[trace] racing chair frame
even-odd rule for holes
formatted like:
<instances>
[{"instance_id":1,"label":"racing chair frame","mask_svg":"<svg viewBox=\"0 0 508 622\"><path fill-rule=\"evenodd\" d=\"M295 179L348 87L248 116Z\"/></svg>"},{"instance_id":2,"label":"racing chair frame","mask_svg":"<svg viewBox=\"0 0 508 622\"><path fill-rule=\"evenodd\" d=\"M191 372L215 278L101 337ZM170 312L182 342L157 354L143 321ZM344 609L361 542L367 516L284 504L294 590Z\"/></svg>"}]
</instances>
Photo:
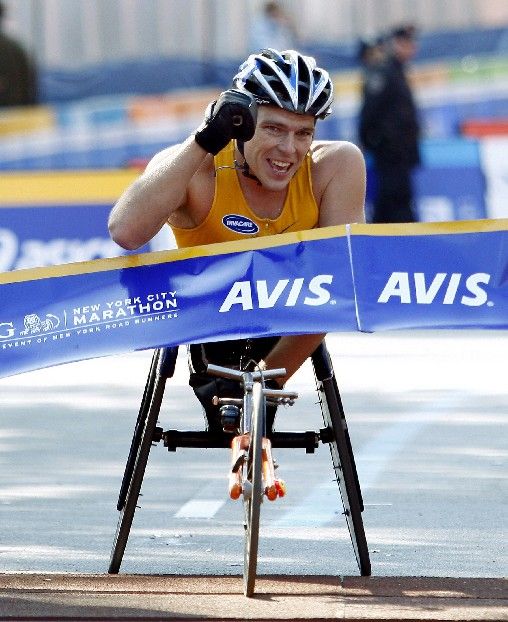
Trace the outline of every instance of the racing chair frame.
<instances>
[{"instance_id":1,"label":"racing chair frame","mask_svg":"<svg viewBox=\"0 0 508 622\"><path fill-rule=\"evenodd\" d=\"M179 447L210 448L230 448L231 434L219 434L198 430L184 431L172 429L165 430L157 424L167 380L173 376L179 347L168 347L155 350L153 356L139 411L120 489L117 508L120 513L112 550L108 572L113 575L119 572L134 517L151 446L161 441L168 450L174 452ZM368 577L372 572L362 516L364 506L346 419L330 356L324 340L311 357L324 427L317 431L287 432L273 432L268 435L274 448L303 448L308 453L313 453L320 443L329 445L332 462L339 489L345 516L360 574Z\"/></svg>"}]
</instances>

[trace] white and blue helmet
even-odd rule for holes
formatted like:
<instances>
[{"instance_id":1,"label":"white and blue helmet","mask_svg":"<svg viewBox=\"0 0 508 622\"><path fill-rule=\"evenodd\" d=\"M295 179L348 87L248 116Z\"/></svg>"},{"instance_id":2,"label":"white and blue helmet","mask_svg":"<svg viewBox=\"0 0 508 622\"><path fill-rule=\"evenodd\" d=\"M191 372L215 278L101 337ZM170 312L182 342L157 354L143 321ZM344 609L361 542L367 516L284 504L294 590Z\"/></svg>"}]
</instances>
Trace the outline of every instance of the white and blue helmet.
<instances>
[{"instance_id":1,"label":"white and blue helmet","mask_svg":"<svg viewBox=\"0 0 508 622\"><path fill-rule=\"evenodd\" d=\"M303 55L293 50L287 50L280 52L269 47L256 54L252 54L240 67L238 72L233 79L233 87L253 95L258 103L273 104L292 112L312 115L321 120L330 114L333 97L333 84L327 71L316 66L316 60L312 57Z\"/></svg>"}]
</instances>

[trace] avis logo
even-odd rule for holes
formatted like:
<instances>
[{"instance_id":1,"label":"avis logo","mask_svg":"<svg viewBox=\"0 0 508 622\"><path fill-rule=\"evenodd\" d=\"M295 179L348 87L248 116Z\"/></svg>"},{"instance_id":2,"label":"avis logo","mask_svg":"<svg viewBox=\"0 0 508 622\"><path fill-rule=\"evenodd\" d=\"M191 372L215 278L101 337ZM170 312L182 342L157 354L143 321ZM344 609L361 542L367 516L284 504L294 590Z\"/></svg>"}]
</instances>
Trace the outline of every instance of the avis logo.
<instances>
[{"instance_id":1,"label":"avis logo","mask_svg":"<svg viewBox=\"0 0 508 622\"><path fill-rule=\"evenodd\" d=\"M239 305L245 310L272 308L278 303L284 306L291 307L296 305L303 296L302 304L310 306L321 306L330 301L330 292L323 286L332 284L333 275L317 275L311 279L306 286L304 278L288 279L279 279L271 291L266 280L259 280L254 283L247 281L238 281L234 283L221 306L219 312L229 312L233 305Z\"/></svg>"},{"instance_id":2,"label":"avis logo","mask_svg":"<svg viewBox=\"0 0 508 622\"><path fill-rule=\"evenodd\" d=\"M438 273L431 279L422 273L393 272L387 282L377 301L381 303L386 303L392 298L398 299L399 303L408 304L415 302L419 304L430 304L435 301L444 304L452 304L457 301L462 305L474 307L488 303L487 294L483 286L488 285L491 275L484 273L474 273L466 278L460 273ZM458 292L461 285L461 292L468 292L459 294Z\"/></svg>"}]
</instances>

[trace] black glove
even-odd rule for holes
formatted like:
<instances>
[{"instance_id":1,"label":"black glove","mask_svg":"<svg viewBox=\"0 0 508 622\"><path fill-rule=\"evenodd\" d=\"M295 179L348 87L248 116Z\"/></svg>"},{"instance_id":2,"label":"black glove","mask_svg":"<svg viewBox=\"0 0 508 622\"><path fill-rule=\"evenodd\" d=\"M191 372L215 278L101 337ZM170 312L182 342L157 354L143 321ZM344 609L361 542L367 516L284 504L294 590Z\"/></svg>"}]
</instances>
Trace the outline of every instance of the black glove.
<instances>
[{"instance_id":1,"label":"black glove","mask_svg":"<svg viewBox=\"0 0 508 622\"><path fill-rule=\"evenodd\" d=\"M225 147L232 138L245 142L251 139L255 132L257 112L257 105L252 95L232 88L221 93L218 99L210 104L206 111L204 121L195 133L195 142L208 152L215 155Z\"/></svg>"}]
</instances>

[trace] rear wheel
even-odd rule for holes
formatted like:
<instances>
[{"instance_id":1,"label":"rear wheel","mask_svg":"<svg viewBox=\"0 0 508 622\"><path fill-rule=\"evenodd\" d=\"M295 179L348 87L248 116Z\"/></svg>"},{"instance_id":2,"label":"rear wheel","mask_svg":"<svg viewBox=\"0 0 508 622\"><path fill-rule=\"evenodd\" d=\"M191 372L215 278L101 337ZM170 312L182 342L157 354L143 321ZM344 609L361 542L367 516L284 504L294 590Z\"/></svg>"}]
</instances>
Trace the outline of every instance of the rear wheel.
<instances>
[{"instance_id":1,"label":"rear wheel","mask_svg":"<svg viewBox=\"0 0 508 622\"><path fill-rule=\"evenodd\" d=\"M329 443L334 472L339 488L345 516L359 570L362 576L371 576L371 566L367 542L362 517L364 506L345 415L340 395L333 370L332 364L324 340L312 357L322 415L325 427L321 434L322 441Z\"/></svg>"},{"instance_id":2,"label":"rear wheel","mask_svg":"<svg viewBox=\"0 0 508 622\"><path fill-rule=\"evenodd\" d=\"M117 508L120 512L124 506L133 471L145 425L146 420L154 389L158 365L162 350L158 349L154 351L149 372L145 386L141 403L128 457L125 468L117 504Z\"/></svg>"},{"instance_id":3,"label":"rear wheel","mask_svg":"<svg viewBox=\"0 0 508 622\"><path fill-rule=\"evenodd\" d=\"M245 528L244 551L244 594L249 597L253 595L255 586L259 537L260 511L263 493L262 486L262 444L265 414L265 400L262 390L262 384L255 382L253 389L251 428L251 438L246 463L244 467L246 484L249 489L244 491Z\"/></svg>"},{"instance_id":4,"label":"rear wheel","mask_svg":"<svg viewBox=\"0 0 508 622\"><path fill-rule=\"evenodd\" d=\"M362 576L371 576L371 567L369 554L362 516L363 506L360 494L348 436L347 427L335 394L335 389L331 380L326 380L322 382L326 404L322 404L323 418L328 429L332 434L329 444L333 466L339 488L345 516L358 566Z\"/></svg>"},{"instance_id":5,"label":"rear wheel","mask_svg":"<svg viewBox=\"0 0 508 622\"><path fill-rule=\"evenodd\" d=\"M138 422L122 486L125 491L119 500L124 502L119 508L120 514L112 549L108 573L117 574L120 568L133 520L149 455L164 393L166 378L161 376L158 372L158 364L156 360L152 365L143 400L145 411L142 422L138 417Z\"/></svg>"}]
</instances>

